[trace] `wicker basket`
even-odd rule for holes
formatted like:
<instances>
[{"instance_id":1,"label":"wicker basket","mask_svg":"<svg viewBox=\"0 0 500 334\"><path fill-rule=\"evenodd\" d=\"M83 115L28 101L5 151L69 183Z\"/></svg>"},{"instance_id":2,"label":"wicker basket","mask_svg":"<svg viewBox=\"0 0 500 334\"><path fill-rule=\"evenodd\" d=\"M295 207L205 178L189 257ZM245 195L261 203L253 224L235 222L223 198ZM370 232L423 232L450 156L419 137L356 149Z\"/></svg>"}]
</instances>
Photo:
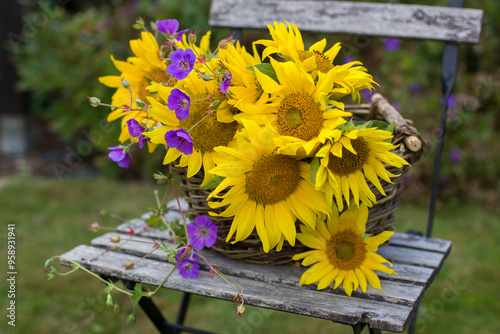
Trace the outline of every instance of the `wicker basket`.
<instances>
[{"instance_id":1,"label":"wicker basket","mask_svg":"<svg viewBox=\"0 0 500 334\"><path fill-rule=\"evenodd\" d=\"M372 103L354 106L346 106L346 111L350 111L356 120L370 120L374 119L383 120L389 123L395 122L393 144L400 145L395 151L411 164L418 160L422 153L425 143L415 128L411 126L409 121L405 121L399 113L379 94L373 94ZM255 230L246 240L233 244L224 242L232 223L232 217L212 217L218 228L218 236L217 241L211 249L222 253L229 257L249 262L271 265L290 263L293 255L305 250L298 241L293 249L285 240L282 250L278 252L272 250L267 253L263 251L260 240ZM369 182L370 187L377 199L377 203L370 207L366 233L378 234L386 230L393 230L394 213L399 203L399 196L403 189L404 181L408 173L408 167L398 168L386 166L388 171L394 174L400 174L400 176L394 179L392 184L380 179L380 181L387 196L382 196L378 190ZM209 208L206 199L211 191L198 188L203 180L203 171L199 172L191 178L187 178L187 168L177 167L172 165L171 170L178 175L181 181L181 188L184 192L185 198L189 205L188 213L195 215L207 215L209 211L221 213L224 208L214 209Z\"/></svg>"}]
</instances>

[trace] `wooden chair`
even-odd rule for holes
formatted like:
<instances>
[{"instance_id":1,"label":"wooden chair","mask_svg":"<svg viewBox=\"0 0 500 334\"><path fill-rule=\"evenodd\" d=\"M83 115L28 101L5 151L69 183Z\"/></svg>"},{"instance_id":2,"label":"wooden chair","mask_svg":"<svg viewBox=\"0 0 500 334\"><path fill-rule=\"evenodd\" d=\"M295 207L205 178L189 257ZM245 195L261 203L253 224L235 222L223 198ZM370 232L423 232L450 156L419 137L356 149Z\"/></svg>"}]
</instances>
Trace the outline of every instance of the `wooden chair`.
<instances>
[{"instance_id":1,"label":"wooden chair","mask_svg":"<svg viewBox=\"0 0 500 334\"><path fill-rule=\"evenodd\" d=\"M351 325L355 333L360 333L367 325L371 333L379 333L383 330L398 332L404 331L410 322L425 292L438 272L451 248L451 241L430 238L438 183L441 152L444 140L447 104L456 76L459 43L478 43L483 11L471 9L462 9L463 0L450 0L450 8L425 6L334 1L238 0L212 0L209 24L215 27L231 27L240 38L244 29L266 29L266 25L276 21L288 21L297 25L300 30L366 36L385 36L426 40L438 40L444 42L442 79L445 98L443 107L428 225L425 237L406 233L395 233L388 246L381 248L380 254L393 263L398 276L380 275L383 287L382 291L369 288L366 294L354 292L352 297L347 297L341 290L334 292L329 289L318 291L311 287L297 287L303 268L288 266L264 266L236 261L211 252L203 253L211 262L245 287L246 304L325 319ZM124 263L136 261L151 250L150 246L140 242L169 238L165 232L150 230L133 238L139 242L129 241L121 245L119 252L107 252L107 248L116 244L111 243L109 234L93 239L90 246L81 245L63 255L64 259L75 260L104 277L122 280L129 283L141 282L158 286L164 278L164 274L172 270L173 265L168 263L166 255L155 252L133 269L128 271L123 267ZM209 333L182 325L191 293L231 301L235 294L226 283L209 277L207 268L202 266L200 276L194 281L174 275L165 283L163 287L185 292L176 323L167 322L150 298L142 298L139 303L161 333L175 333L179 330L195 333ZM130 225L137 231L141 231L141 225L123 224L120 229L126 231ZM172 202L171 219L179 218L179 213ZM68 261L62 260L62 264L71 265Z\"/></svg>"}]
</instances>

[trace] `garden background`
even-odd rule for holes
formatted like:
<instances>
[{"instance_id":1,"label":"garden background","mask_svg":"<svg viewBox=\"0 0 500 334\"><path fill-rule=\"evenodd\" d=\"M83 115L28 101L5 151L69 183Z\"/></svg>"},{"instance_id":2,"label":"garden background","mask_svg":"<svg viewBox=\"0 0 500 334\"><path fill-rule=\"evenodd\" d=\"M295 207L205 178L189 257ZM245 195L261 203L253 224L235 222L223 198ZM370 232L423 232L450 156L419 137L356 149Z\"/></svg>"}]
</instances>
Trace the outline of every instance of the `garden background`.
<instances>
[{"instance_id":1,"label":"garden background","mask_svg":"<svg viewBox=\"0 0 500 334\"><path fill-rule=\"evenodd\" d=\"M2 58L0 116L0 209L2 258L6 259L7 224L16 224L17 265L16 298L16 333L156 333L142 311L137 311L137 324L129 328L124 321L132 306L126 298L119 300L121 311L106 307L102 284L81 272L48 281L42 267L47 258L61 254L79 244L88 244L95 234L86 230L91 223L115 226L121 221L98 214L104 208L130 220L154 206L153 190L164 191L152 181L152 172L163 169L161 149L154 157L134 150L131 168L123 171L107 158L106 148L116 145L118 123L106 123L106 108L92 108L87 102L87 96L98 96L103 101L110 101L113 90L100 84L96 77L118 73L109 57L111 53L120 61L131 55L127 42L140 34L130 26L140 16L146 21L177 17L181 29L195 29L199 36L208 30L209 0L110 1L105 4L99 1L2 0ZM500 115L499 111L500 63L500 4L497 0L465 1L465 7L483 9L485 13L481 44L461 46L458 81L451 99L437 214L433 237L453 240L453 250L433 285L426 293L419 311L416 333L500 333L499 266L500 250L496 246L500 237L499 220L499 189ZM388 97L405 118L410 118L428 143L424 155L413 167L394 224L399 231L425 230L440 109L440 64L443 47L441 43L365 37L327 36L329 45L341 40L343 48L335 63L340 64L353 58L363 62L380 86L377 91ZM196 298L188 313L187 324L217 332L232 333L313 332L351 332L348 327L324 321L249 307L241 319L237 317L235 306L228 302ZM155 299L162 308L174 312L181 294L164 290ZM4 278L0 289L1 311L0 332L13 332L6 319L7 286ZM249 46L250 41L267 36L267 31L247 31L243 43ZM447 6L447 1L390 1L390 2ZM228 34L226 29L212 29L212 46ZM307 34L306 41L322 39L322 34ZM6 260L2 260L1 271L7 273ZM367 102L369 91L362 98Z\"/></svg>"}]
</instances>

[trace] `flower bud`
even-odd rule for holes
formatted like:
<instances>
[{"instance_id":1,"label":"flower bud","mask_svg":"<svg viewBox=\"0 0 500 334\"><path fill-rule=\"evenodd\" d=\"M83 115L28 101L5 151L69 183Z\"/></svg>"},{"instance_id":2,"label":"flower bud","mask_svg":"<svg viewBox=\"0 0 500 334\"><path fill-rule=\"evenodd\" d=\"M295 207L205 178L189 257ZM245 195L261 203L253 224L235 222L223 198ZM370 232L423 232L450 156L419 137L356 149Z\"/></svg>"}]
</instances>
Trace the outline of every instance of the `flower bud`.
<instances>
[{"instance_id":1,"label":"flower bud","mask_svg":"<svg viewBox=\"0 0 500 334\"><path fill-rule=\"evenodd\" d=\"M136 20L132 26L134 29L139 30L143 28L144 26L144 21L141 17L137 20Z\"/></svg>"},{"instance_id":2,"label":"flower bud","mask_svg":"<svg viewBox=\"0 0 500 334\"><path fill-rule=\"evenodd\" d=\"M107 209L102 209L99 211L99 215L100 214L103 216L109 216L110 213L109 212Z\"/></svg>"},{"instance_id":3,"label":"flower bud","mask_svg":"<svg viewBox=\"0 0 500 334\"><path fill-rule=\"evenodd\" d=\"M107 247L107 251L116 251L120 248L116 245L114 245L108 248Z\"/></svg>"},{"instance_id":4,"label":"flower bud","mask_svg":"<svg viewBox=\"0 0 500 334\"><path fill-rule=\"evenodd\" d=\"M112 243L119 243L121 240L120 236L116 235L115 235L110 238Z\"/></svg>"},{"instance_id":5,"label":"flower bud","mask_svg":"<svg viewBox=\"0 0 500 334\"><path fill-rule=\"evenodd\" d=\"M145 103L141 100L140 99L136 99L135 101L136 105L142 108L146 107L147 106L146 103Z\"/></svg>"},{"instance_id":6,"label":"flower bud","mask_svg":"<svg viewBox=\"0 0 500 334\"><path fill-rule=\"evenodd\" d=\"M134 264L133 262L129 262L127 263L126 263L124 267L125 267L125 269L129 270L134 268Z\"/></svg>"},{"instance_id":7,"label":"flower bud","mask_svg":"<svg viewBox=\"0 0 500 334\"><path fill-rule=\"evenodd\" d=\"M130 84L128 80L124 78L121 81L122 86L127 89L130 88Z\"/></svg>"},{"instance_id":8,"label":"flower bud","mask_svg":"<svg viewBox=\"0 0 500 334\"><path fill-rule=\"evenodd\" d=\"M212 77L210 75L206 74L202 76L201 75L201 79L203 79L205 81L211 81L212 79Z\"/></svg>"},{"instance_id":9,"label":"flower bud","mask_svg":"<svg viewBox=\"0 0 500 334\"><path fill-rule=\"evenodd\" d=\"M194 30L190 32L188 36L188 42L191 44L195 44L197 39L195 31Z\"/></svg>"},{"instance_id":10,"label":"flower bud","mask_svg":"<svg viewBox=\"0 0 500 334\"><path fill-rule=\"evenodd\" d=\"M113 307L113 310L115 314L119 314L121 312L121 308L119 304L115 303Z\"/></svg>"},{"instance_id":11,"label":"flower bud","mask_svg":"<svg viewBox=\"0 0 500 334\"><path fill-rule=\"evenodd\" d=\"M95 97L88 97L89 102L92 107L96 107L100 105L101 102L99 98Z\"/></svg>"},{"instance_id":12,"label":"flower bud","mask_svg":"<svg viewBox=\"0 0 500 334\"><path fill-rule=\"evenodd\" d=\"M245 307L243 305L239 305L237 308L237 315L241 316L242 312L243 314L245 310Z\"/></svg>"},{"instance_id":13,"label":"flower bud","mask_svg":"<svg viewBox=\"0 0 500 334\"><path fill-rule=\"evenodd\" d=\"M227 45L230 39L228 38L224 38L226 39L222 39L218 44L218 47L221 49L227 49Z\"/></svg>"},{"instance_id":14,"label":"flower bud","mask_svg":"<svg viewBox=\"0 0 500 334\"><path fill-rule=\"evenodd\" d=\"M91 224L88 228L88 230L92 232L96 232L98 231L100 226L99 225L97 222L95 222Z\"/></svg>"}]
</instances>

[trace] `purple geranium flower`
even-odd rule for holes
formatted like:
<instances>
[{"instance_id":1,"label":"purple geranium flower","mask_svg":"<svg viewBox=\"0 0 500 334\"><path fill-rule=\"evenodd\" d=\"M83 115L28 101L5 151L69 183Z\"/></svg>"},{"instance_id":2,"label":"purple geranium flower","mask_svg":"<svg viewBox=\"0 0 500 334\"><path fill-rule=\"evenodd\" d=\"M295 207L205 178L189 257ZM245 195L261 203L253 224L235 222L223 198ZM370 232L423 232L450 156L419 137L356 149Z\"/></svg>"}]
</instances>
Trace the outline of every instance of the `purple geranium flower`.
<instances>
[{"instance_id":1,"label":"purple geranium flower","mask_svg":"<svg viewBox=\"0 0 500 334\"><path fill-rule=\"evenodd\" d=\"M201 249L205 247L209 248L214 244L217 238L217 227L206 215L197 216L194 220L194 223L187 225L187 230L189 238L192 246L197 249Z\"/></svg>"},{"instance_id":2,"label":"purple geranium flower","mask_svg":"<svg viewBox=\"0 0 500 334\"><path fill-rule=\"evenodd\" d=\"M390 52L394 52L400 49L401 45L401 40L397 38L385 38L384 41L384 47L386 51Z\"/></svg>"},{"instance_id":3,"label":"purple geranium flower","mask_svg":"<svg viewBox=\"0 0 500 334\"><path fill-rule=\"evenodd\" d=\"M180 129L178 130L172 130L168 131L165 135L165 139L168 146L173 148L177 148L177 150L187 155L193 154L193 144L191 136L187 133L185 129Z\"/></svg>"},{"instance_id":4,"label":"purple geranium flower","mask_svg":"<svg viewBox=\"0 0 500 334\"><path fill-rule=\"evenodd\" d=\"M117 162L120 167L124 168L128 168L130 164L130 157L127 152L126 154L125 152L125 148L123 148L119 146L114 146L116 147L108 147L109 151L110 149L111 151L108 155L113 161Z\"/></svg>"},{"instance_id":5,"label":"purple geranium flower","mask_svg":"<svg viewBox=\"0 0 500 334\"><path fill-rule=\"evenodd\" d=\"M171 54L170 57L171 64L167 68L168 73L174 76L176 79L181 80L185 78L192 70L194 66L196 59L194 52L190 49L182 50L184 49L178 49Z\"/></svg>"},{"instance_id":6,"label":"purple geranium flower","mask_svg":"<svg viewBox=\"0 0 500 334\"><path fill-rule=\"evenodd\" d=\"M129 133L132 137L139 137L139 140L138 145L141 150L145 142L149 141L149 138L147 138L142 134L146 129L145 127L141 125L138 121L134 119L131 119L127 121L127 125Z\"/></svg>"},{"instance_id":7,"label":"purple geranium flower","mask_svg":"<svg viewBox=\"0 0 500 334\"><path fill-rule=\"evenodd\" d=\"M174 38L177 34L180 37L175 37L179 41L183 39L182 35L188 31L190 29L181 30L183 31L177 32L177 31L179 27L179 22L175 19L166 19L168 20L163 20L159 21L156 25L158 30L169 37L170 37Z\"/></svg>"},{"instance_id":8,"label":"purple geranium flower","mask_svg":"<svg viewBox=\"0 0 500 334\"><path fill-rule=\"evenodd\" d=\"M413 94L417 94L422 92L423 90L422 86L420 84L416 83L414 84L413 84L409 87L409 91Z\"/></svg>"},{"instance_id":9,"label":"purple geranium flower","mask_svg":"<svg viewBox=\"0 0 500 334\"><path fill-rule=\"evenodd\" d=\"M231 73L227 72L224 72L222 81L220 85L220 89L221 93L226 94L230 85L232 76Z\"/></svg>"},{"instance_id":10,"label":"purple geranium flower","mask_svg":"<svg viewBox=\"0 0 500 334\"><path fill-rule=\"evenodd\" d=\"M365 101L369 102L371 101L371 97L374 93L375 92L369 89L364 89L360 91L361 98L362 97Z\"/></svg>"},{"instance_id":11,"label":"purple geranium flower","mask_svg":"<svg viewBox=\"0 0 500 334\"><path fill-rule=\"evenodd\" d=\"M196 262L192 260L191 260L186 259L182 260L177 268L178 270L179 268L179 273L182 277L186 277L195 278L199 275L199 271L200 265Z\"/></svg>"},{"instance_id":12,"label":"purple geranium flower","mask_svg":"<svg viewBox=\"0 0 500 334\"><path fill-rule=\"evenodd\" d=\"M129 133L132 137L138 137L145 129L137 120L133 119L129 119L127 122L128 129Z\"/></svg>"},{"instance_id":13,"label":"purple geranium flower","mask_svg":"<svg viewBox=\"0 0 500 334\"><path fill-rule=\"evenodd\" d=\"M350 63L355 61L357 60L353 57L349 55L345 57L343 63L345 64Z\"/></svg>"},{"instance_id":14,"label":"purple geranium flower","mask_svg":"<svg viewBox=\"0 0 500 334\"><path fill-rule=\"evenodd\" d=\"M449 152L449 159L450 159L452 163L456 164L460 163L462 154L461 150L457 148L453 149Z\"/></svg>"},{"instance_id":15,"label":"purple geranium flower","mask_svg":"<svg viewBox=\"0 0 500 334\"><path fill-rule=\"evenodd\" d=\"M199 258L199 256L191 250L190 253L185 255L183 259L183 260L186 259L194 260ZM186 251L187 247L181 247L177 253L176 257L176 261L178 262Z\"/></svg>"},{"instance_id":16,"label":"purple geranium flower","mask_svg":"<svg viewBox=\"0 0 500 334\"><path fill-rule=\"evenodd\" d=\"M168 98L167 105L170 110L175 110L176 115L179 120L183 120L189 117L189 109L191 101L188 95L179 90L180 89L174 88Z\"/></svg>"}]
</instances>

